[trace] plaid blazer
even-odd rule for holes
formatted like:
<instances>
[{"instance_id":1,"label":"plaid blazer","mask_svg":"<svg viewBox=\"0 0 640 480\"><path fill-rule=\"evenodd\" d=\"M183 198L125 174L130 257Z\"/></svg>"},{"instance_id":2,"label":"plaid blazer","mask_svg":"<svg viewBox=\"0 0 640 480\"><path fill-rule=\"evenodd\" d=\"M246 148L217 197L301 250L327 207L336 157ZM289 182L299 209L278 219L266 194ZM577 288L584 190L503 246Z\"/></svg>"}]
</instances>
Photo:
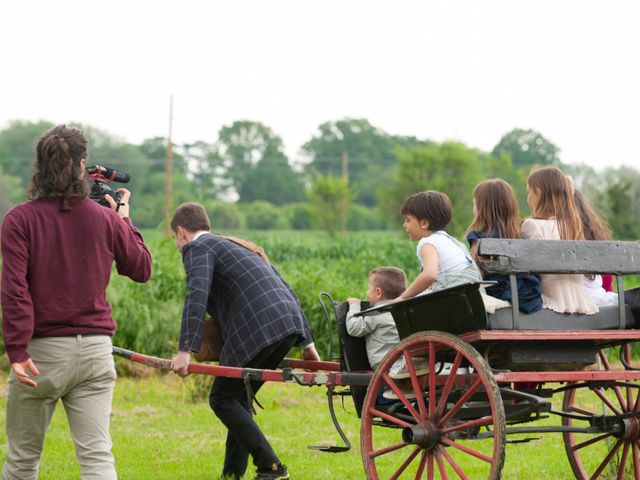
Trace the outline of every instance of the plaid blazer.
<instances>
[{"instance_id":1,"label":"plaid blazer","mask_svg":"<svg viewBox=\"0 0 640 480\"><path fill-rule=\"evenodd\" d=\"M243 366L263 349L292 334L300 334L299 346L313 342L313 336L307 319L295 294L274 268L266 263L260 256L235 243L210 234L204 234L183 247L183 262L187 276L188 291L184 305L178 349L185 351L199 351L205 313L212 315L220 326L224 343L220 356L220 365Z\"/></svg>"}]
</instances>

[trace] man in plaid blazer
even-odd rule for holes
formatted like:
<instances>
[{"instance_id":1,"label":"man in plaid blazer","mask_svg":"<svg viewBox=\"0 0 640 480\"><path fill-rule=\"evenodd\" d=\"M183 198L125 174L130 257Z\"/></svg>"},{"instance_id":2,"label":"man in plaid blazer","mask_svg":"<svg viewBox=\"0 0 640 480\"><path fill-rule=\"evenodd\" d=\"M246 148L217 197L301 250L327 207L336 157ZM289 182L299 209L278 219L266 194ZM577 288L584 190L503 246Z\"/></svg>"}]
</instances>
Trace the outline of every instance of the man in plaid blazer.
<instances>
[{"instance_id":1,"label":"man in plaid blazer","mask_svg":"<svg viewBox=\"0 0 640 480\"><path fill-rule=\"evenodd\" d=\"M294 345L303 346L303 359L319 360L310 327L295 294L274 268L267 263L257 254L238 244L210 233L210 222L203 206L193 203L185 203L177 209L171 223L176 245L182 252L184 266L187 274L188 292L185 300L177 355L174 359L173 368L180 376L187 376L191 352L197 352L200 346L205 313L210 314L219 324L224 342L220 356L220 365L274 370ZM216 377L209 398L210 407L228 429L223 476L238 479L244 475L250 454L257 469L257 480L288 480L289 475L253 418L244 382L240 379ZM263 382L251 381L251 389L256 393Z\"/></svg>"}]
</instances>

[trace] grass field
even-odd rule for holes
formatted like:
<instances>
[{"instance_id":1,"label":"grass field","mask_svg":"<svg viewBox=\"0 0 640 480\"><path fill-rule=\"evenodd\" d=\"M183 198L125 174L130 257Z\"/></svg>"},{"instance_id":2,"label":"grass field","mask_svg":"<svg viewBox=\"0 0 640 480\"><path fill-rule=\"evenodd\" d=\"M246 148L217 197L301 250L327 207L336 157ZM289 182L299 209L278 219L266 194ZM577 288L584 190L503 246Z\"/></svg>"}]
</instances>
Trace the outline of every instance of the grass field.
<instances>
[{"instance_id":1,"label":"grass field","mask_svg":"<svg viewBox=\"0 0 640 480\"><path fill-rule=\"evenodd\" d=\"M126 480L193 480L218 478L223 460L225 430L209 409L206 400L192 403L190 383L196 378L192 376L185 381L171 374L152 374L139 378L119 378L116 387L112 417L112 434L119 478ZM295 480L340 479L364 479L359 449L359 421L348 398L344 410L338 406L338 417L353 445L352 451L337 454L316 452L306 448L309 444L335 444L339 439L332 426L326 405L325 389L318 387L303 387L289 384L269 383L260 391L259 399L266 410L259 410L257 419ZM522 444L508 444L502 479L573 479L560 434L545 434L541 439ZM79 468L76 462L63 408L58 406L47 437L41 468L41 480L69 480L79 478ZM5 437L3 430L0 434L0 460L4 460ZM390 435L389 444L397 442L398 430L384 429ZM0 395L0 423L4 424L4 395ZM0 378L0 389L5 390L5 378ZM251 468L244 478L254 478Z\"/></svg>"}]
</instances>

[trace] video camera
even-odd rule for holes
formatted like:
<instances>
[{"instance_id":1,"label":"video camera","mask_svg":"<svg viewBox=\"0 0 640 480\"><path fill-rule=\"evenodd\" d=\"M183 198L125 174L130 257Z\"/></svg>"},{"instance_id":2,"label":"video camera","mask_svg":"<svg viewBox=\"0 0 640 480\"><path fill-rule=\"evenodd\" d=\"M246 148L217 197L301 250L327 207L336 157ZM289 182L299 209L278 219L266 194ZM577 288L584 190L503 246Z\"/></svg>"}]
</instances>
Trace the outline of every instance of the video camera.
<instances>
[{"instance_id":1,"label":"video camera","mask_svg":"<svg viewBox=\"0 0 640 480\"><path fill-rule=\"evenodd\" d=\"M121 193L114 190L106 184L113 181L121 183L126 183L130 181L130 175L124 171L113 168L95 165L86 167L85 173L95 180L91 187L89 198L103 206L111 208L104 196L109 195L113 198L116 204L119 204L122 196Z\"/></svg>"}]
</instances>

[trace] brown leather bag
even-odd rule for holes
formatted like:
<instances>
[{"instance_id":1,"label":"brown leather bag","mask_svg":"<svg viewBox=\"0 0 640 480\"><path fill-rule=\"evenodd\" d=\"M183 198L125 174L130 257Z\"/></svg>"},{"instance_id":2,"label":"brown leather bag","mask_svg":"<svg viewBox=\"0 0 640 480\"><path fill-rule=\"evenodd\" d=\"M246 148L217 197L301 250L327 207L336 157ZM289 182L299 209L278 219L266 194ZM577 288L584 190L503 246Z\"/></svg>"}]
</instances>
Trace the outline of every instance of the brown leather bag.
<instances>
[{"instance_id":1,"label":"brown leather bag","mask_svg":"<svg viewBox=\"0 0 640 480\"><path fill-rule=\"evenodd\" d=\"M219 361L220 354L223 344L222 336L220 328L213 318L210 316L205 319L202 331L202 339L199 351L194 354L195 358L198 362L209 361Z\"/></svg>"},{"instance_id":2,"label":"brown leather bag","mask_svg":"<svg viewBox=\"0 0 640 480\"><path fill-rule=\"evenodd\" d=\"M194 354L195 358L198 362L207 361L219 361L220 354L223 344L223 340L220 328L213 317L210 316L205 319L202 332L202 340L199 351ZM240 245L261 256L266 263L270 266L270 262L266 253L263 248L248 240L236 237L219 235L223 238Z\"/></svg>"}]
</instances>

